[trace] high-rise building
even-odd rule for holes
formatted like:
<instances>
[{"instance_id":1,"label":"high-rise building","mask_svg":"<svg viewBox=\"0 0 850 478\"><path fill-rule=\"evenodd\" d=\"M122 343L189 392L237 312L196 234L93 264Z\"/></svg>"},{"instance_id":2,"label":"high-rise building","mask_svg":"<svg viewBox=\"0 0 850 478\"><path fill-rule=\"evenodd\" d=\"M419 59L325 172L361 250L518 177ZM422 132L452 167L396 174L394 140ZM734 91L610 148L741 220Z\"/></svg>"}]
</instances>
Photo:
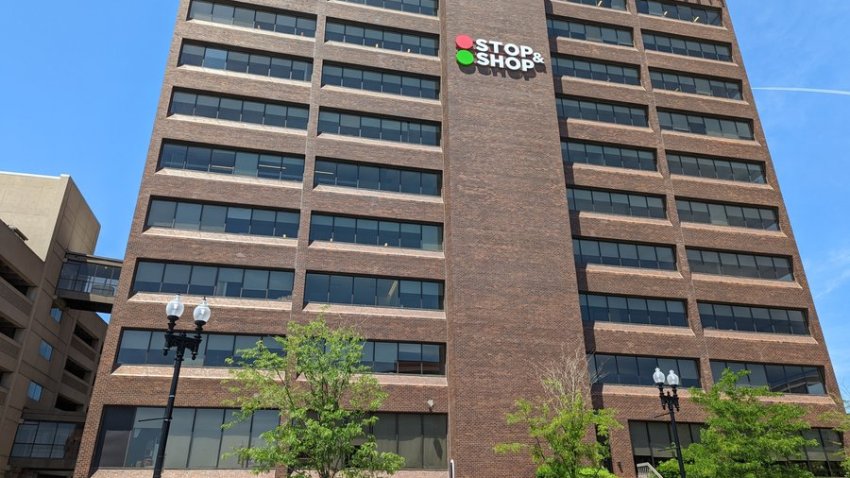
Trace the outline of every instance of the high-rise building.
<instances>
[{"instance_id":1,"label":"high-rise building","mask_svg":"<svg viewBox=\"0 0 850 478\"><path fill-rule=\"evenodd\" d=\"M0 172L0 477L23 478L72 476L88 404L107 324L95 312L108 312L120 270L120 262L92 257L101 226L70 176L49 177Z\"/></svg>"},{"instance_id":2,"label":"high-rise building","mask_svg":"<svg viewBox=\"0 0 850 478\"><path fill-rule=\"evenodd\" d=\"M220 476L247 476L242 464L220 455L237 444L252 445L278 418L260 414L239 429L219 430L231 412L224 407L224 359L262 337L286 333L287 322L314 319L326 305L330 323L355 324L368 340L363 357L391 394L374 432L382 449L401 453L408 461L402 477L446 476L449 462L461 478L532 476L528 459L493 454L494 443L523 439L524 429L504 424L515 399L539 392L536 367L567 352L585 351L598 379L592 388L599 406L615 408L624 427L612 436L612 468L619 476L634 477L636 464L671 458L669 433L651 377L656 367L679 372L684 386L710 386L724 368L747 368L751 384L765 384L817 412L835 409L836 382L727 9L723 1L617 0L181 0L161 97L121 280L76 475L110 477L153 465L171 372L170 357L161 355L165 303L179 292L190 307L206 295L213 309L202 353L183 370L166 469L234 469ZM833 433L818 427L812 432L821 444L799 459L822 476L829 476L838 447ZM680 414L682 439L694 441L702 415L686 400Z\"/></svg>"}]
</instances>

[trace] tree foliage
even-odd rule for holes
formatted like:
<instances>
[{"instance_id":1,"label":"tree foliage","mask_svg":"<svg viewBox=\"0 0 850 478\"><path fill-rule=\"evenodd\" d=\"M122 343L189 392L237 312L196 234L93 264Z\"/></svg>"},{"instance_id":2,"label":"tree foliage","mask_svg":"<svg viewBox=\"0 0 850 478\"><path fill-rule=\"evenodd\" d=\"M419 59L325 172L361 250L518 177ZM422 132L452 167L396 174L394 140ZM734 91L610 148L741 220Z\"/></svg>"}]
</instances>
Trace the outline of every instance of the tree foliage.
<instances>
[{"instance_id":1,"label":"tree foliage","mask_svg":"<svg viewBox=\"0 0 850 478\"><path fill-rule=\"evenodd\" d=\"M606 478L614 477L603 468L603 463L610 453L607 441L611 430L623 427L615 420L615 410L595 410L588 396L587 388L590 383L586 358L581 352L575 355L566 355L556 364L542 370L541 379L543 394L535 400L517 399L514 410L507 414L507 425L525 425L531 443L502 443L493 447L497 454L528 453L537 467L536 478ZM594 430L599 440L593 440Z\"/></svg>"},{"instance_id":2,"label":"tree foliage","mask_svg":"<svg viewBox=\"0 0 850 478\"><path fill-rule=\"evenodd\" d=\"M806 446L815 446L815 441L804 439L802 432L809 429L810 425L804 420L805 410L797 405L772 402L768 399L782 394L770 392L766 387L752 387L738 386L738 381L750 372L744 371L736 373L726 370L720 380L709 391L691 389L692 402L704 409L708 416L701 434L701 442L689 445L682 453L688 478L812 478L812 474L804 468L788 463L788 458L798 456ZM679 477L677 460L670 460L659 466L659 471L667 478Z\"/></svg>"},{"instance_id":3,"label":"tree foliage","mask_svg":"<svg viewBox=\"0 0 850 478\"><path fill-rule=\"evenodd\" d=\"M367 432L378 419L373 414L387 397L376 380L361 363L362 339L351 329L332 329L321 319L304 325L290 323L287 337L275 337L285 352L285 356L269 349L260 342L253 348L242 352L226 385L236 398L231 404L240 408L239 418L244 420L256 411L267 409L279 410L282 419L279 426L261 435L266 445L236 450L235 455L241 460L250 462L254 472L263 472L286 466L293 478L366 478L393 474L403 466L405 460L396 454L377 452L374 436Z\"/></svg>"}]
</instances>

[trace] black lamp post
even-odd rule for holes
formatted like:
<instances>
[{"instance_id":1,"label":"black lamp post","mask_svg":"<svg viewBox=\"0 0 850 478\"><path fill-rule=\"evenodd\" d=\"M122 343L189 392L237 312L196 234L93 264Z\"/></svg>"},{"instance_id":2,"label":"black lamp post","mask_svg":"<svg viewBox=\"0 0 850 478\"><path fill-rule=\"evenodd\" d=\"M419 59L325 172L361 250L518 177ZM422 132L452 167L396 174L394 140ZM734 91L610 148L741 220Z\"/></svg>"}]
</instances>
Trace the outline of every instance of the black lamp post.
<instances>
[{"instance_id":1,"label":"black lamp post","mask_svg":"<svg viewBox=\"0 0 850 478\"><path fill-rule=\"evenodd\" d=\"M656 368L653 375L653 379L659 390L659 395L663 409L669 412L671 422L670 423L673 438L676 449L678 463L681 478L686 478L686 473L681 448L675 416L675 413L680 410L678 392L679 378L673 370L670 371L666 378L660 368ZM665 393L665 384L671 388L672 392L668 391Z\"/></svg>"},{"instance_id":2,"label":"black lamp post","mask_svg":"<svg viewBox=\"0 0 850 478\"><path fill-rule=\"evenodd\" d=\"M178 294L166 305L166 312L168 320L168 330L165 334L165 344L162 354L167 355L171 348L176 348L172 381L161 432L153 474L153 478L161 478L167 441L173 414L173 409L180 372L185 352L190 350L192 359L196 358L202 339L201 334L204 325L209 321L211 313L205 297L193 312L195 327L194 336L188 336L186 332L174 332L175 326L184 310L184 306Z\"/></svg>"}]
</instances>

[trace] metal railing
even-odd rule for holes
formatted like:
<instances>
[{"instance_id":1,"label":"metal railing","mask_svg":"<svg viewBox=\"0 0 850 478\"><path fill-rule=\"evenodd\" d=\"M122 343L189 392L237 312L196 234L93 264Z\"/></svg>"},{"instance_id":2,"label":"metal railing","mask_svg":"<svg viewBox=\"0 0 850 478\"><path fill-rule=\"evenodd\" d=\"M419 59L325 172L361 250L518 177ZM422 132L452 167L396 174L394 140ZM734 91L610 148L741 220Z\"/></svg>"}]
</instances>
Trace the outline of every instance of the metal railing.
<instances>
[{"instance_id":1,"label":"metal railing","mask_svg":"<svg viewBox=\"0 0 850 478\"><path fill-rule=\"evenodd\" d=\"M90 261L84 256L68 255L61 271L56 289L108 297L113 297L117 290L121 269L120 262L116 261L117 265L111 265Z\"/></svg>"},{"instance_id":2,"label":"metal railing","mask_svg":"<svg viewBox=\"0 0 850 478\"><path fill-rule=\"evenodd\" d=\"M637 465L638 478L663 478L661 474L649 463L642 463Z\"/></svg>"}]
</instances>

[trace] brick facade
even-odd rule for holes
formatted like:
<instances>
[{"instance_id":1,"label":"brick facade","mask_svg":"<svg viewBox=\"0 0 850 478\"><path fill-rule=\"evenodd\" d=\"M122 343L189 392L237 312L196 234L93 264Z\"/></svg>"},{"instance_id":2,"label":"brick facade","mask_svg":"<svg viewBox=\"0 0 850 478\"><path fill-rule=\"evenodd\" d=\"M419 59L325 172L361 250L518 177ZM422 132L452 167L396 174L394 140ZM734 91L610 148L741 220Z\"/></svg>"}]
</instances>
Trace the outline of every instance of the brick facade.
<instances>
[{"instance_id":1,"label":"brick facade","mask_svg":"<svg viewBox=\"0 0 850 478\"><path fill-rule=\"evenodd\" d=\"M500 441L522 439L522 429L504 426L504 414L516 398L537 393L532 365L551 360L563 350L698 358L703 386L711 386L710 358L825 366L827 392L839 393L729 16L721 0L701 1L723 9L723 28L640 15L633 0L626 12L554 0L442 0L439 18L408 14L338 1L250 0L249 4L317 16L316 40L187 20L189 0L181 1L162 92L111 325L106 341L76 473L77 478L90 477L102 410L106 405L164 405L170 380L164 370L113 365L122 327L163 328L165 295L129 293L137 259L294 269L295 285L291 303L212 298L213 317L206 329L212 332L284 334L287 323L315 318L321 307L303 304L306 270L406 277L446 281L445 311L419 311L332 305L325 314L332 323L355 324L368 339L443 342L448 346L446 378L381 377L391 394L385 410L427 413L427 399L435 401L434 412L449 414L449 457L456 462L458 478L531 477L533 467L523 458L495 456L491 446ZM150 197L171 197L301 210L299 239L275 239L144 229ZM304 184L157 168L162 140L167 139L306 155ZM309 241L310 211L443 223L445 229L444 254ZM307 132L166 115L174 87L310 105ZM313 185L316 157L438 170L443 172L442 199ZM183 39L312 58L315 66L311 85L176 65ZM690 328L581 323L577 291L687 299ZM319 107L442 122L442 147L417 146L316 133ZM696 300L807 309L812 337L703 331ZM442 103L321 85L321 70L324 60L442 77ZM575 268L570 237L576 236L676 245L676 272L594 266ZM685 246L791 256L796 280L788 283L691 274L685 252ZM527 45L544 54L547 69L521 77L457 67L453 39L460 34ZM327 18L440 35L440 58L323 41ZM781 233L679 223L674 197L778 207ZM567 184L665 195L668 220L568 212L565 191ZM765 162L768 184L749 184L669 175L665 150ZM559 141L561 137L657 150L659 171L649 172L577 164L564 170ZM556 118L555 93L649 106L649 129ZM754 142L660 131L656 107L754 119ZM628 86L552 76L550 51L641 66L642 86ZM744 98L740 101L652 90L649 66L742 81ZM732 43L734 62L702 60L643 50L641 29ZM625 27L634 30L635 48L547 37L547 14ZM604 386L597 397L598 404L618 409L619 420L659 420L658 392L651 388ZM193 371L181 379L176 405L217 407L227 396L215 375ZM628 427L613 436L613 464L620 477L635 476ZM830 397L794 396L787 399L810 405L814 413L836 408ZM698 422L701 418L685 399L681 420ZM175 472L171 476L231 476ZM198 301L190 296L187 311Z\"/></svg>"}]
</instances>

